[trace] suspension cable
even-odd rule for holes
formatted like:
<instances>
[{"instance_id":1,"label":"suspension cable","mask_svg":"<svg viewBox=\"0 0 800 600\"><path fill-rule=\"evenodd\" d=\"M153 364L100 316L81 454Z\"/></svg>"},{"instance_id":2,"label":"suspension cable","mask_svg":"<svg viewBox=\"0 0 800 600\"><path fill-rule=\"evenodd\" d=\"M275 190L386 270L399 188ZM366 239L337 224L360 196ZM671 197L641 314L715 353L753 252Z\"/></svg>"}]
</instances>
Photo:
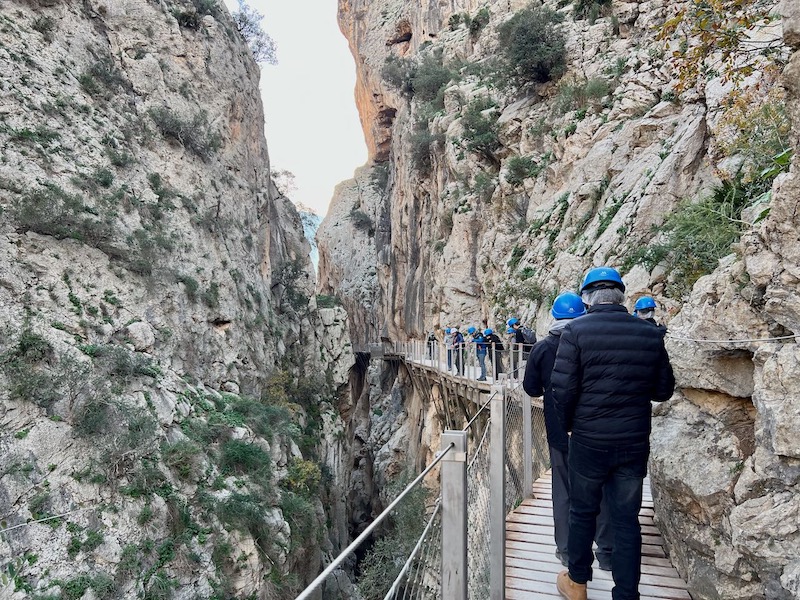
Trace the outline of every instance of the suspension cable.
<instances>
[{"instance_id":1,"label":"suspension cable","mask_svg":"<svg viewBox=\"0 0 800 600\"><path fill-rule=\"evenodd\" d=\"M384 598L384 600L389 600L391 596L395 593L403 576L408 570L413 560L420 549L424 540L432 525L436 516L441 508L441 496L437 500L436 505L427 524L415 546L394 582L392 586Z\"/></svg>"},{"instance_id":2,"label":"suspension cable","mask_svg":"<svg viewBox=\"0 0 800 600\"><path fill-rule=\"evenodd\" d=\"M669 333L665 336L669 339L694 342L699 343L743 343L768 342L785 340L799 338L800 334L796 334L776 337L764 338L736 339L727 340L723 339L698 339L680 336L676 336Z\"/></svg>"},{"instance_id":3,"label":"suspension cable","mask_svg":"<svg viewBox=\"0 0 800 600\"><path fill-rule=\"evenodd\" d=\"M417 476L377 518L343 551L335 558L332 562L301 594L297 596L295 600L304 600L310 597L311 593L319 587L325 580L344 560L349 554L363 542L392 511L425 477L444 457L455 445L452 441L449 445L438 453L433 461Z\"/></svg>"}]
</instances>

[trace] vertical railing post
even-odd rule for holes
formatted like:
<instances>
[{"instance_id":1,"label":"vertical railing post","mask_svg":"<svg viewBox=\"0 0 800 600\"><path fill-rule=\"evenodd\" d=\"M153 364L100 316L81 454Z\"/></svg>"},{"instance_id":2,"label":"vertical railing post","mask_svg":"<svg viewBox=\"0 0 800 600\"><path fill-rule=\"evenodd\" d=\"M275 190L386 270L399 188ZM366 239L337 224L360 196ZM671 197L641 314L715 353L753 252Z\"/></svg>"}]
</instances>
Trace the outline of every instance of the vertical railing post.
<instances>
[{"instance_id":1,"label":"vertical railing post","mask_svg":"<svg viewBox=\"0 0 800 600\"><path fill-rule=\"evenodd\" d=\"M442 550L441 591L441 598L449 600L467 600L467 464L466 460L467 444L467 433L462 431L445 431L442 435L442 450L446 449L452 442L454 446L442 460L441 466L442 530L441 546Z\"/></svg>"},{"instance_id":2,"label":"vertical railing post","mask_svg":"<svg viewBox=\"0 0 800 600\"><path fill-rule=\"evenodd\" d=\"M490 463L489 467L490 479L489 525L490 529L490 600L505 600L505 565L506 561L505 550L506 525L505 492L506 483L505 470L506 422L506 389L504 384L495 383L492 387L493 395L490 408Z\"/></svg>"},{"instance_id":3,"label":"vertical railing post","mask_svg":"<svg viewBox=\"0 0 800 600\"><path fill-rule=\"evenodd\" d=\"M532 406L531 397L522 390L522 400L523 422L523 491L523 499L532 497L533 469L532 444L533 444L532 417Z\"/></svg>"}]
</instances>

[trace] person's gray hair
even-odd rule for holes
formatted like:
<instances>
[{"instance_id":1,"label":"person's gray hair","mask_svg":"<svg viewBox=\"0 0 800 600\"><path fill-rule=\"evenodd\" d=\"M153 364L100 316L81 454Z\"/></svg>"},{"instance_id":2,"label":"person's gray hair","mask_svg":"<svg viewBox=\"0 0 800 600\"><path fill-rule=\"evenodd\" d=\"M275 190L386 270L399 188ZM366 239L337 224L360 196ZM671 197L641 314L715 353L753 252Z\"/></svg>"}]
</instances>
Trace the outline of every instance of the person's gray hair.
<instances>
[{"instance_id":1,"label":"person's gray hair","mask_svg":"<svg viewBox=\"0 0 800 600\"><path fill-rule=\"evenodd\" d=\"M604 289L587 290L581 293L581 298L583 303L589 306L592 306L600 304L623 304L625 299L624 292L616 288L602 288Z\"/></svg>"}]
</instances>

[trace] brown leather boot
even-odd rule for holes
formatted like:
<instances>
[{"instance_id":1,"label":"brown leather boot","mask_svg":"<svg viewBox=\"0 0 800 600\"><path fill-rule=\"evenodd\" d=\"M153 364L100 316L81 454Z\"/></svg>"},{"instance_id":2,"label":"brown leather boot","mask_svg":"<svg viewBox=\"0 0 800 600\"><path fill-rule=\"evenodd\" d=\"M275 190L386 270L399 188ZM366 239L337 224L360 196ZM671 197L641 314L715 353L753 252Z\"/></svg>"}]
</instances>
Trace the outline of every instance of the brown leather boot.
<instances>
[{"instance_id":1,"label":"brown leather boot","mask_svg":"<svg viewBox=\"0 0 800 600\"><path fill-rule=\"evenodd\" d=\"M568 570L563 570L557 577L557 588L562 597L566 600L587 600L587 585L576 583L570 579Z\"/></svg>"}]
</instances>

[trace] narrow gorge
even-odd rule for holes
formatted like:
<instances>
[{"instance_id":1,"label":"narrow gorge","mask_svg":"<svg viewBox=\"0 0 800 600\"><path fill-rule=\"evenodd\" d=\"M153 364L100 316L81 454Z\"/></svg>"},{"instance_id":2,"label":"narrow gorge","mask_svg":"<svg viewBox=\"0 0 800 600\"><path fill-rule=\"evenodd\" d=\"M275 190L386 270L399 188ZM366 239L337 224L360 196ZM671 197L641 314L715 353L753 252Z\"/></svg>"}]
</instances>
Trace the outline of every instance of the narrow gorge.
<instances>
[{"instance_id":1,"label":"narrow gorge","mask_svg":"<svg viewBox=\"0 0 800 600\"><path fill-rule=\"evenodd\" d=\"M356 62L356 99L370 160L337 188L317 235L319 267L315 274L301 214L271 179L257 64L231 13L216 0L1 0L0 10L0 597L18 600L293 598L379 513L406 480L432 460L444 428L460 427L462 415L443 410L440 397L414 383L402 363L370 357L369 350L387 342L424 339L428 332L455 325L501 326L513 315L545 334L553 297L576 286L588 267L607 263L622 269L630 308L640 295L653 295L660 304L679 387L673 399L654 409L650 472L659 523L674 562L696 600L800 599L800 369L795 335L800 334L797 148L800 138L800 11L796 1L522 0L338 0L338 19ZM355 583L366 567L353 559L329 579L320 598L369 598Z\"/></svg>"},{"instance_id":2,"label":"narrow gorge","mask_svg":"<svg viewBox=\"0 0 800 600\"><path fill-rule=\"evenodd\" d=\"M674 398L655 410L650 467L658 518L674 561L695 599L800 598L799 484L797 345L798 258L796 161L800 14L794 2L543 2L420 2L340 0L338 17L357 64L356 98L372 161L338 187L319 233L321 292L338 295L350 316L350 331L355 349L382 340L422 339L431 331L455 325L501 326L512 315L546 333L551 302L560 290L576 289L587 268L605 263L621 268L631 308L642 294L656 297L669 329L668 347L680 386ZM409 426L408 435L387 441L374 455L404 459L417 430ZM428 400L428 410L408 410L426 435L447 426ZM554 37L535 32L549 28L563 33L564 63L555 61L533 44L551 44ZM373 429L385 426L373 413L368 421Z\"/></svg>"}]
</instances>

